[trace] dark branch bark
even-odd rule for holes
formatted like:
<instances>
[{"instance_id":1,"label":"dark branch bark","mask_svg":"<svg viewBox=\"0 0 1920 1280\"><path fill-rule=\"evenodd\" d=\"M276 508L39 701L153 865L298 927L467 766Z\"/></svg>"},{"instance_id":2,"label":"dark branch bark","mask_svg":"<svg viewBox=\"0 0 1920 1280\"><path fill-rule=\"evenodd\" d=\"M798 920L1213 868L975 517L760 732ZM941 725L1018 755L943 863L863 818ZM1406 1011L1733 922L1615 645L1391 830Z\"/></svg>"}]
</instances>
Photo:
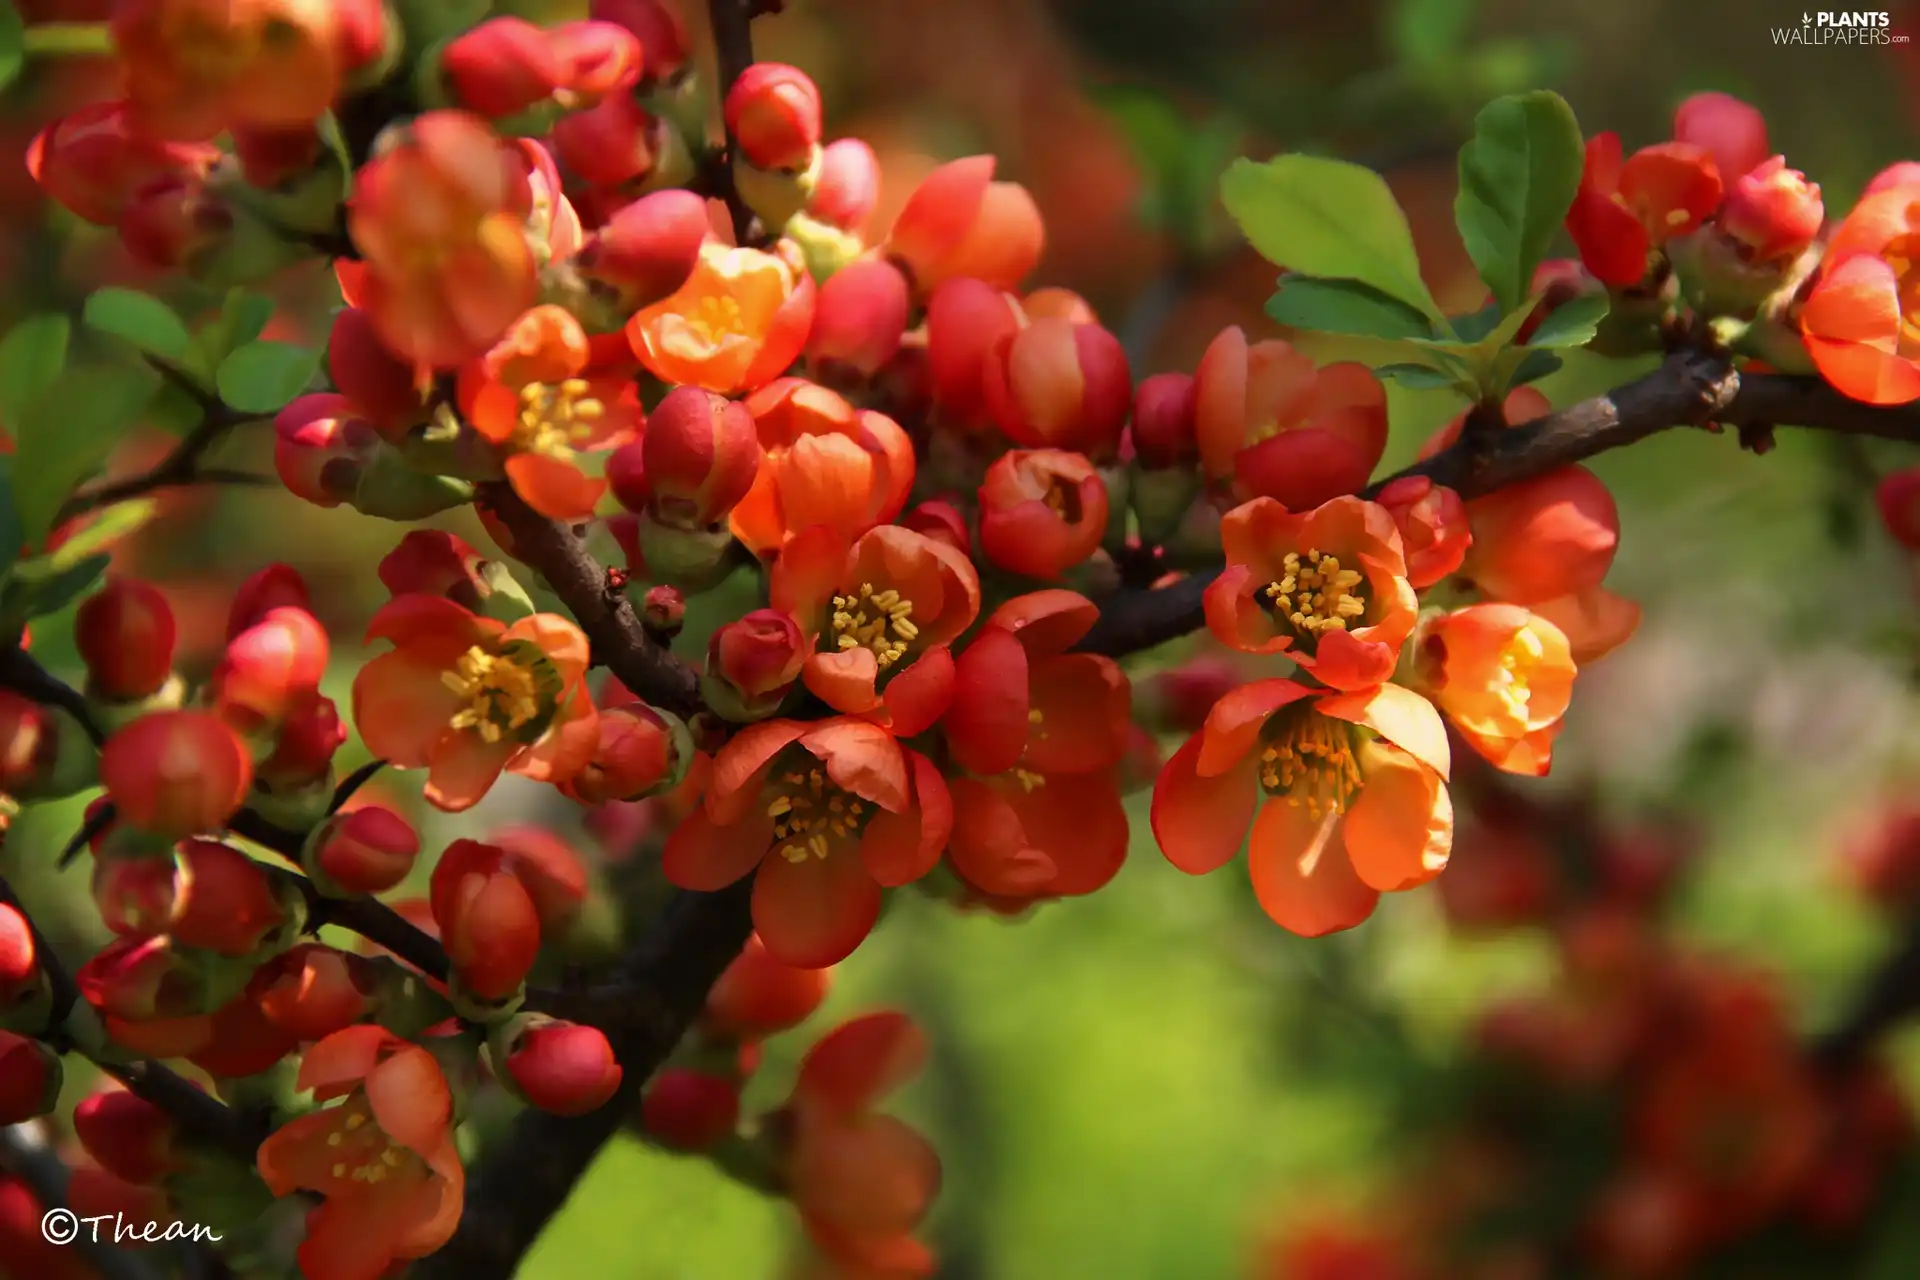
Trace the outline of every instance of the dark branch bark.
<instances>
[{"instance_id":1,"label":"dark branch bark","mask_svg":"<svg viewBox=\"0 0 1920 1280\"><path fill-rule=\"evenodd\" d=\"M754 61L750 28L751 19L763 8L753 0L709 0L709 14L718 60L718 79L715 92L716 99L722 102L737 79ZM728 131L725 163L717 167L714 177L718 194L728 206L737 243L744 245L751 243L754 215L739 195L732 178L731 163L737 152L737 141Z\"/></svg>"},{"instance_id":2,"label":"dark branch bark","mask_svg":"<svg viewBox=\"0 0 1920 1280\"><path fill-rule=\"evenodd\" d=\"M17 636L10 647L0 651L0 686L39 704L63 710L73 717L96 746L104 744L105 736L82 693L51 675L30 653L19 647Z\"/></svg>"}]
</instances>

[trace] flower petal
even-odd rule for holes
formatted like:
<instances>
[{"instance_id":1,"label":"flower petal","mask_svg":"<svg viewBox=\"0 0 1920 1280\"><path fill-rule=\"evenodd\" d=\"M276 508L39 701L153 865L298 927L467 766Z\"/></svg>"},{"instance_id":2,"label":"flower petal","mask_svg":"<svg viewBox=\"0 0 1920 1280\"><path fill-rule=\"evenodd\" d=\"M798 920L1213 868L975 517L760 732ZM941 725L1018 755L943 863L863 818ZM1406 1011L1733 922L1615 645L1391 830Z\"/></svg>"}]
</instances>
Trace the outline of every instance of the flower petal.
<instances>
[{"instance_id":1,"label":"flower petal","mask_svg":"<svg viewBox=\"0 0 1920 1280\"><path fill-rule=\"evenodd\" d=\"M679 823L667 837L662 856L662 870L669 882L681 888L709 893L733 884L746 875L767 855L772 839L772 821L763 813L748 813L740 821L727 825L717 825L706 811L697 808Z\"/></svg>"},{"instance_id":2,"label":"flower petal","mask_svg":"<svg viewBox=\"0 0 1920 1280\"><path fill-rule=\"evenodd\" d=\"M419 768L428 763L439 740L452 732L449 722L466 704L466 699L449 689L441 678L447 668L418 661L413 650L401 649L373 657L354 679L352 694L354 722L369 751L398 768Z\"/></svg>"},{"instance_id":3,"label":"flower petal","mask_svg":"<svg viewBox=\"0 0 1920 1280\"><path fill-rule=\"evenodd\" d=\"M1368 727L1430 768L1444 780L1450 776L1450 751L1442 718L1429 699L1399 685L1385 684L1371 690L1322 697L1316 708L1324 714Z\"/></svg>"},{"instance_id":4,"label":"flower petal","mask_svg":"<svg viewBox=\"0 0 1920 1280\"><path fill-rule=\"evenodd\" d=\"M1283 800L1268 800L1254 821L1249 852L1249 872L1256 895L1263 909L1278 925L1300 936L1315 937L1353 927L1371 916L1379 895L1359 879L1336 835L1337 813L1319 820L1311 816L1305 806L1290 805Z\"/></svg>"},{"instance_id":5,"label":"flower petal","mask_svg":"<svg viewBox=\"0 0 1920 1280\"><path fill-rule=\"evenodd\" d=\"M825 968L847 958L867 936L878 917L882 890L851 849L834 849L826 858L808 857L797 862L779 854L764 859L754 883L751 908L754 926L771 957L785 964L802 968Z\"/></svg>"},{"instance_id":6,"label":"flower petal","mask_svg":"<svg viewBox=\"0 0 1920 1280\"><path fill-rule=\"evenodd\" d=\"M1018 762L1028 742L1029 683L1027 650L1010 631L989 625L962 650L956 662L953 700L942 723L955 760L968 771L987 776L1004 772Z\"/></svg>"},{"instance_id":7,"label":"flower petal","mask_svg":"<svg viewBox=\"0 0 1920 1280\"><path fill-rule=\"evenodd\" d=\"M1195 876L1213 871L1232 859L1246 839L1260 799L1256 760L1250 753L1240 759L1238 766L1207 777L1196 772L1203 749L1203 735L1197 734L1189 738L1165 765L1155 785L1151 813L1152 829L1164 855L1176 867Z\"/></svg>"},{"instance_id":8,"label":"flower petal","mask_svg":"<svg viewBox=\"0 0 1920 1280\"><path fill-rule=\"evenodd\" d=\"M1386 893L1412 888L1431 880L1446 866L1452 842L1453 818L1449 789L1431 769L1398 748L1380 746L1366 753L1364 783L1343 825L1344 845L1354 871L1367 886Z\"/></svg>"}]
</instances>

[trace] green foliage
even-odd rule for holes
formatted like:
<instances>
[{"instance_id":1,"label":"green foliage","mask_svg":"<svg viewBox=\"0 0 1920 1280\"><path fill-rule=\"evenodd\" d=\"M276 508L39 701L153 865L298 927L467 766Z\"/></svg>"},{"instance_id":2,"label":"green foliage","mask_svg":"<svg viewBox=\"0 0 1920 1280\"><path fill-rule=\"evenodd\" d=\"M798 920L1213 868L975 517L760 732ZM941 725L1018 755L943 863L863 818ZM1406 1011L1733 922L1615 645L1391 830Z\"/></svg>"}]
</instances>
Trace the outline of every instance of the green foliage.
<instances>
[{"instance_id":1,"label":"green foliage","mask_svg":"<svg viewBox=\"0 0 1920 1280\"><path fill-rule=\"evenodd\" d=\"M1474 137L1460 150L1456 222L1469 253L1504 314L1519 308L1530 290L1533 274L1564 220L1577 191L1583 167L1583 143L1575 115L1563 99L1548 90L1500 97L1476 116Z\"/></svg>"},{"instance_id":2,"label":"green foliage","mask_svg":"<svg viewBox=\"0 0 1920 1280\"><path fill-rule=\"evenodd\" d=\"M1609 298L1602 292L1576 298L1555 309L1543 319L1530 337L1529 345L1535 348L1561 348L1582 346L1591 341L1610 309Z\"/></svg>"},{"instance_id":3,"label":"green foliage","mask_svg":"<svg viewBox=\"0 0 1920 1280\"><path fill-rule=\"evenodd\" d=\"M222 399L235 410L247 413L273 413L302 393L318 371L320 360L319 353L293 344L271 341L253 341L235 349L221 361L216 374L216 387Z\"/></svg>"},{"instance_id":4,"label":"green foliage","mask_svg":"<svg viewBox=\"0 0 1920 1280\"><path fill-rule=\"evenodd\" d=\"M1357 281L1412 307L1439 324L1445 320L1423 280L1407 220L1381 175L1356 164L1314 156L1288 153L1264 163L1236 159L1220 180L1221 199L1252 245L1269 261L1308 276Z\"/></svg>"},{"instance_id":5,"label":"green foliage","mask_svg":"<svg viewBox=\"0 0 1920 1280\"><path fill-rule=\"evenodd\" d=\"M155 502L142 498L109 506L52 552L14 563L21 546L17 536L7 545L4 587L0 587L0 626L11 629L48 614L57 612L96 586L110 562L109 547L144 524L155 511ZM19 522L11 507L11 467L4 487L10 505L0 509L0 539L19 531Z\"/></svg>"},{"instance_id":6,"label":"green foliage","mask_svg":"<svg viewBox=\"0 0 1920 1280\"><path fill-rule=\"evenodd\" d=\"M4 89L19 76L25 61L25 29L23 21L11 0L0 0L0 89Z\"/></svg>"},{"instance_id":7,"label":"green foliage","mask_svg":"<svg viewBox=\"0 0 1920 1280\"><path fill-rule=\"evenodd\" d=\"M66 362L72 325L66 316L47 312L19 322L0 342L0 424L16 431L33 403L59 376Z\"/></svg>"},{"instance_id":8,"label":"green foliage","mask_svg":"<svg viewBox=\"0 0 1920 1280\"><path fill-rule=\"evenodd\" d=\"M69 367L37 396L17 425L16 500L26 540L40 543L53 526L58 511L79 484L97 469L142 416L162 382L159 375L147 366L103 365Z\"/></svg>"},{"instance_id":9,"label":"green foliage","mask_svg":"<svg viewBox=\"0 0 1920 1280\"><path fill-rule=\"evenodd\" d=\"M1270 317L1282 324L1312 331L1399 340L1433 338L1434 327L1424 314L1391 296L1358 281L1286 275L1265 308Z\"/></svg>"},{"instance_id":10,"label":"green foliage","mask_svg":"<svg viewBox=\"0 0 1920 1280\"><path fill-rule=\"evenodd\" d=\"M209 381L230 353L258 339L271 319L274 308L272 300L263 295L236 288L227 293L219 316L196 332L186 366Z\"/></svg>"},{"instance_id":11,"label":"green foliage","mask_svg":"<svg viewBox=\"0 0 1920 1280\"><path fill-rule=\"evenodd\" d=\"M125 340L143 353L173 362L179 362L188 354L192 339L186 325L172 308L158 298L135 290L110 287L98 290L87 298L82 315L83 322L93 330Z\"/></svg>"},{"instance_id":12,"label":"green foliage","mask_svg":"<svg viewBox=\"0 0 1920 1280\"><path fill-rule=\"evenodd\" d=\"M1158 94L1134 86L1090 88L1092 99L1107 112L1123 131L1147 175L1138 215L1146 225L1167 232L1189 251L1205 251L1218 237L1218 216L1215 206L1215 177L1236 155L1243 132L1238 122L1224 114L1195 125Z\"/></svg>"}]
</instances>

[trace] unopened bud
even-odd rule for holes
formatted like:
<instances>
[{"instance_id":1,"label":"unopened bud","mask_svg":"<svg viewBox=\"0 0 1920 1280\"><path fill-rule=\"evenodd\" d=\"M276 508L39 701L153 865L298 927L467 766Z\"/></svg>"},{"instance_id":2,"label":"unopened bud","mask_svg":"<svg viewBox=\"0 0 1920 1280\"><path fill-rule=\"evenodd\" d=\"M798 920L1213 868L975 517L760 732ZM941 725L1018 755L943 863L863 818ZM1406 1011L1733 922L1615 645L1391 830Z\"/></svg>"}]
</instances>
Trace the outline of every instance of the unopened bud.
<instances>
[{"instance_id":1,"label":"unopened bud","mask_svg":"<svg viewBox=\"0 0 1920 1280\"><path fill-rule=\"evenodd\" d=\"M837 139L823 148L819 173L805 212L820 222L857 235L863 233L878 200L880 184L879 161L871 147L859 138Z\"/></svg>"},{"instance_id":2,"label":"unopened bud","mask_svg":"<svg viewBox=\"0 0 1920 1280\"><path fill-rule=\"evenodd\" d=\"M369 805L334 815L312 831L303 849L302 864L320 891L337 897L380 893L399 885L411 871L420 850L419 836L402 816L382 806Z\"/></svg>"},{"instance_id":3,"label":"unopened bud","mask_svg":"<svg viewBox=\"0 0 1920 1280\"><path fill-rule=\"evenodd\" d=\"M19 1124L51 1112L57 1103L63 1078L61 1058L51 1048L40 1041L0 1030L0 1125Z\"/></svg>"},{"instance_id":4,"label":"unopened bud","mask_svg":"<svg viewBox=\"0 0 1920 1280\"><path fill-rule=\"evenodd\" d=\"M243 802L252 780L252 761L242 742L223 720L199 711L166 711L143 716L117 731L107 742L100 757L100 776L122 822L154 834L179 838L221 828Z\"/></svg>"},{"instance_id":5,"label":"unopened bud","mask_svg":"<svg viewBox=\"0 0 1920 1280\"><path fill-rule=\"evenodd\" d=\"M819 289L813 323L805 351L809 366L822 380L836 385L871 380L899 350L909 317L910 289L898 267L884 258L862 258L828 277ZM836 378L836 369L845 371Z\"/></svg>"},{"instance_id":6,"label":"unopened bud","mask_svg":"<svg viewBox=\"0 0 1920 1280\"><path fill-rule=\"evenodd\" d=\"M738 1082L685 1068L669 1068L658 1073L642 1097L641 1122L648 1136L662 1145L675 1150L698 1151L710 1149L734 1134L740 1119L740 1088Z\"/></svg>"},{"instance_id":7,"label":"unopened bud","mask_svg":"<svg viewBox=\"0 0 1920 1280\"><path fill-rule=\"evenodd\" d=\"M641 613L643 624L649 633L669 643L679 634L685 624L686 602L684 594L677 588L665 585L649 587L644 596Z\"/></svg>"},{"instance_id":8,"label":"unopened bud","mask_svg":"<svg viewBox=\"0 0 1920 1280\"><path fill-rule=\"evenodd\" d=\"M363 470L382 444L377 430L344 395L325 393L301 396L290 403L275 417L275 469L283 483L296 496L321 507L335 507L352 499Z\"/></svg>"},{"instance_id":9,"label":"unopened bud","mask_svg":"<svg viewBox=\"0 0 1920 1280\"><path fill-rule=\"evenodd\" d=\"M1162 373L1143 379L1135 390L1131 433L1136 457L1143 468L1156 469L1193 465L1198 459L1196 428L1196 382L1190 375L1179 373Z\"/></svg>"},{"instance_id":10,"label":"unopened bud","mask_svg":"<svg viewBox=\"0 0 1920 1280\"><path fill-rule=\"evenodd\" d=\"M88 670L88 693L110 701L135 701L159 692L171 676L177 629L174 616L165 596L150 584L131 578L115 578L81 605L75 617L75 643Z\"/></svg>"},{"instance_id":11,"label":"unopened bud","mask_svg":"<svg viewBox=\"0 0 1920 1280\"><path fill-rule=\"evenodd\" d=\"M206 840L191 840L182 844L179 857L180 909L168 932L178 945L230 956L247 956L259 950L269 935L289 922L290 915L286 901L262 865L232 846Z\"/></svg>"},{"instance_id":12,"label":"unopened bud","mask_svg":"<svg viewBox=\"0 0 1920 1280\"><path fill-rule=\"evenodd\" d=\"M1792 260L1805 251L1818 235L1825 215L1819 185L1808 182L1801 172L1785 168L1784 156L1773 156L1731 184L1718 219L1721 228L1748 251L1754 261L1762 263Z\"/></svg>"},{"instance_id":13,"label":"unopened bud","mask_svg":"<svg viewBox=\"0 0 1920 1280\"><path fill-rule=\"evenodd\" d=\"M711 639L701 687L714 709L729 721L750 721L773 715L799 676L808 657L804 635L791 615L775 609L757 609L719 628Z\"/></svg>"},{"instance_id":14,"label":"unopened bud","mask_svg":"<svg viewBox=\"0 0 1920 1280\"><path fill-rule=\"evenodd\" d=\"M456 840L445 849L432 874L431 907L455 977L466 990L485 1001L503 1001L515 995L533 964L540 947L540 923L533 903L521 881L506 867L504 850L471 840Z\"/></svg>"},{"instance_id":15,"label":"unopened bud","mask_svg":"<svg viewBox=\"0 0 1920 1280\"><path fill-rule=\"evenodd\" d=\"M663 523L686 529L703 529L720 522L749 491L760 466L762 455L754 420L744 405L696 387L679 387L669 392L650 416L640 445L652 513ZM655 564L654 554L648 549L648 564Z\"/></svg>"},{"instance_id":16,"label":"unopened bud","mask_svg":"<svg viewBox=\"0 0 1920 1280\"><path fill-rule=\"evenodd\" d=\"M232 639L209 681L212 702L219 715L243 733L252 733L265 726L277 726L296 710L310 704L326 671L331 647L325 630L307 609L282 607L272 610L260 621Z\"/></svg>"},{"instance_id":17,"label":"unopened bud","mask_svg":"<svg viewBox=\"0 0 1920 1280\"><path fill-rule=\"evenodd\" d=\"M298 571L285 563L274 563L256 571L237 587L229 613L226 636L229 642L261 621L275 608L290 607L311 611L311 598L305 583Z\"/></svg>"},{"instance_id":18,"label":"unopened bud","mask_svg":"<svg viewBox=\"0 0 1920 1280\"><path fill-rule=\"evenodd\" d=\"M514 16L489 18L451 41L441 52L440 71L455 103L490 119L505 119L552 98L560 86L564 68L544 29Z\"/></svg>"},{"instance_id":19,"label":"unopened bud","mask_svg":"<svg viewBox=\"0 0 1920 1280\"><path fill-rule=\"evenodd\" d=\"M606 224L587 238L576 263L587 276L610 283L619 293L623 302L637 309L672 295L689 279L699 259L701 247L712 232L706 201L691 191L673 189L650 193L616 211Z\"/></svg>"},{"instance_id":20,"label":"unopened bud","mask_svg":"<svg viewBox=\"0 0 1920 1280\"><path fill-rule=\"evenodd\" d=\"M757 1041L795 1027L812 1015L827 995L831 981L831 969L800 969L773 959L757 934L750 936L744 951L728 966L708 996L702 1026L714 1036L735 1041Z\"/></svg>"},{"instance_id":21,"label":"unopened bud","mask_svg":"<svg viewBox=\"0 0 1920 1280\"><path fill-rule=\"evenodd\" d=\"M1435 485L1425 476L1409 476L1393 481L1381 491L1376 501L1391 513L1400 532L1406 558L1408 582L1417 589L1425 589L1458 570L1473 541L1465 504L1453 489Z\"/></svg>"},{"instance_id":22,"label":"unopened bud","mask_svg":"<svg viewBox=\"0 0 1920 1280\"><path fill-rule=\"evenodd\" d=\"M803 171L812 164L822 138L822 103L818 88L803 71L785 64L761 62L748 66L733 83L723 104L726 126L748 164L763 170Z\"/></svg>"},{"instance_id":23,"label":"unopened bud","mask_svg":"<svg viewBox=\"0 0 1920 1280\"><path fill-rule=\"evenodd\" d=\"M124 1089L112 1088L92 1094L76 1105L73 1118L74 1133L85 1150L105 1170L125 1182L141 1186L156 1182L173 1167L171 1146L175 1128L172 1118L156 1105Z\"/></svg>"},{"instance_id":24,"label":"unopened bud","mask_svg":"<svg viewBox=\"0 0 1920 1280\"><path fill-rule=\"evenodd\" d=\"M591 806L618 801L638 800L672 789L683 778L695 751L686 725L679 718L638 702L602 710L598 718L598 743L588 764L559 788L563 793L582 804Z\"/></svg>"},{"instance_id":25,"label":"unopened bud","mask_svg":"<svg viewBox=\"0 0 1920 1280\"><path fill-rule=\"evenodd\" d=\"M528 1013L503 1024L489 1042L489 1056L500 1069L498 1077L529 1104L553 1114L565 1116L583 1115L604 1105L618 1089L623 1073L603 1032L596 1028Z\"/></svg>"}]
</instances>

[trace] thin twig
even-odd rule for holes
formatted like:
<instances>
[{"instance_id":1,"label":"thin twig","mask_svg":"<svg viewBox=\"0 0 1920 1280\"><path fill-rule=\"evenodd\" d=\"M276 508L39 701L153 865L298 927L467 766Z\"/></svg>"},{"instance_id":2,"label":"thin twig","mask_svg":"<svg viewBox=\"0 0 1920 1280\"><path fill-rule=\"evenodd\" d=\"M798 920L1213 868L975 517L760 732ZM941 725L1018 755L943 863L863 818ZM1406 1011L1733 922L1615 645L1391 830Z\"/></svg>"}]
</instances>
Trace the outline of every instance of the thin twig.
<instances>
[{"instance_id":1,"label":"thin twig","mask_svg":"<svg viewBox=\"0 0 1920 1280\"><path fill-rule=\"evenodd\" d=\"M79 691L50 674L32 654L20 648L17 639L11 647L0 650L0 688L9 689L34 702L64 711L73 717L96 746L105 744L105 734L84 697Z\"/></svg>"},{"instance_id":2,"label":"thin twig","mask_svg":"<svg viewBox=\"0 0 1920 1280\"><path fill-rule=\"evenodd\" d=\"M754 62L750 26L751 20L760 7L752 0L707 0L718 61L716 96L723 101L737 79ZM729 130L726 149L727 163L717 167L713 179L730 212L737 244L746 245L751 242L754 214L741 198L732 177L731 162L738 155L737 142Z\"/></svg>"}]
</instances>

